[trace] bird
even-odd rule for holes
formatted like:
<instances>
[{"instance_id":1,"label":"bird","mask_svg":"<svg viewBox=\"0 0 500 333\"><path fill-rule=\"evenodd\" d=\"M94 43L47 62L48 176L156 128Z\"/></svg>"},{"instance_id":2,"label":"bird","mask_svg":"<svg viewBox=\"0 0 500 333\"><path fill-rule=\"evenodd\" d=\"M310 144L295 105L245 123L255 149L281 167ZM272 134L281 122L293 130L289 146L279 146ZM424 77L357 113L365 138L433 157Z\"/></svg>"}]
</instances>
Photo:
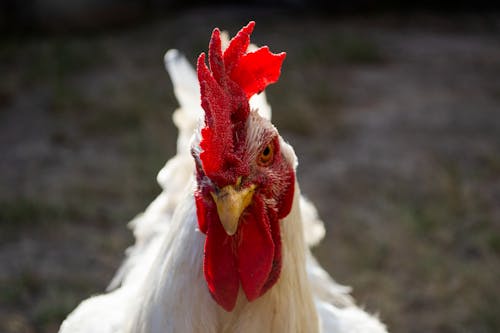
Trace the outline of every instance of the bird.
<instances>
[{"instance_id":1,"label":"bird","mask_svg":"<svg viewBox=\"0 0 500 333\"><path fill-rule=\"evenodd\" d=\"M351 289L334 281L312 255L310 248L321 241L325 233L324 225L314 205L302 195L296 175L298 160L291 145L282 138L271 121L271 108L266 99L264 88L278 81L286 53L272 53L267 46L258 48L249 42L256 22L250 21L231 40L217 28L212 31L207 54L201 52L195 70L181 53L173 48L165 54L165 66L172 80L175 94L180 106L173 114L173 120L179 130L176 155L169 160L158 174L157 180L163 192L140 214L129 223L135 237L135 244L126 250L126 258L109 285L107 292L82 301L61 324L59 333L174 333L279 332L294 333L384 333L388 330L378 317L358 306L350 294Z\"/></svg>"}]
</instances>

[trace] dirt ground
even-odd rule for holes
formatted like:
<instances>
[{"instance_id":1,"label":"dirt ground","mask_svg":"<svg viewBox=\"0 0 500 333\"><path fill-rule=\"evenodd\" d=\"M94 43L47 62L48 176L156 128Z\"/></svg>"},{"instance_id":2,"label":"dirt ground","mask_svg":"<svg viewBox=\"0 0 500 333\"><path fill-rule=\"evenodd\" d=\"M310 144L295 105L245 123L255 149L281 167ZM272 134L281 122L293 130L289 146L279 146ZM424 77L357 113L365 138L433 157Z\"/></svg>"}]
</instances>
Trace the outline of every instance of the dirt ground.
<instances>
[{"instance_id":1,"label":"dirt ground","mask_svg":"<svg viewBox=\"0 0 500 333\"><path fill-rule=\"evenodd\" d=\"M500 93L500 16L491 15L379 15L371 17L331 17L259 11L250 16L239 10L188 10L139 26L84 35L48 36L2 41L0 49L0 285L0 332L53 332L80 300L104 290L133 238L125 224L144 208L161 191L155 181L156 173L175 152L176 131L170 117L177 104L161 61L168 48L178 48L192 60L206 48L211 29L216 25L233 33L251 18L257 19L254 41L288 53L280 82L267 90L275 124L299 155L299 180L303 191L317 206L328 230L324 242L314 250L319 260L338 281L352 286L358 303L379 314L392 332L500 332Z\"/></svg>"}]
</instances>

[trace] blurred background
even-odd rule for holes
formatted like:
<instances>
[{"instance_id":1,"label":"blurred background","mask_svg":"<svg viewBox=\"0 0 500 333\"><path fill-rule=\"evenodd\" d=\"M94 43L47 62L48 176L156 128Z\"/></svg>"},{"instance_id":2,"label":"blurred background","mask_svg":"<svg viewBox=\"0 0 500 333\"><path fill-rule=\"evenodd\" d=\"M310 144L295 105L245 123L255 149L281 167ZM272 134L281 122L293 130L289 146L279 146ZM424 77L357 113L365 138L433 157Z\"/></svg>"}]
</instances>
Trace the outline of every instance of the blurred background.
<instances>
[{"instance_id":1,"label":"blurred background","mask_svg":"<svg viewBox=\"0 0 500 333\"><path fill-rule=\"evenodd\" d=\"M125 225L161 192L155 175L175 151L176 130L170 118L177 106L162 58L168 48L178 48L194 63L198 54L206 49L211 31L215 25L233 34L251 19L258 21L252 40L288 54L279 83L267 88L275 124L299 155L299 180L304 193L316 204L328 230L324 241L313 252L337 281L353 286L355 299L370 312L378 313L392 332L500 332L500 15L497 8L484 0L434 4L428 0L404 6L394 1L307 1L299 0L252 1L240 4L217 0L213 6L201 6L201 1L120 0L28 1L3 0L0 7L0 332L56 332L61 321L83 299L104 290L134 239Z\"/></svg>"}]
</instances>

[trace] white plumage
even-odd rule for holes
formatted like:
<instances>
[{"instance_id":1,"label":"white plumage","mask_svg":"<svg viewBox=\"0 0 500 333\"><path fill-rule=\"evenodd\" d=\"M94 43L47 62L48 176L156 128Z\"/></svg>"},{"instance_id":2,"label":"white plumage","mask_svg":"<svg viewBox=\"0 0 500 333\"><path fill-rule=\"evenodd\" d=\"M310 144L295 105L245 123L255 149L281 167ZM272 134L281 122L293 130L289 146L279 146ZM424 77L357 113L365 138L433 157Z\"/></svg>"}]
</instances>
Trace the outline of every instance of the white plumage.
<instances>
[{"instance_id":1,"label":"white plumage","mask_svg":"<svg viewBox=\"0 0 500 333\"><path fill-rule=\"evenodd\" d=\"M249 302L240 294L235 309L231 312L224 311L211 297L207 289L202 269L204 234L198 231L193 197L194 181L194 163L190 153L191 141L199 126L203 113L200 103L199 85L195 72L186 59L177 50L170 50L165 56L165 64L173 82L175 94L181 107L172 115L179 132L176 156L170 159L159 173L157 179L164 191L144 211L129 223L136 240L135 245L127 250L127 258L109 286L108 293L85 300L75 309L61 325L60 333L121 332L147 332L151 333L190 332L287 332L378 333L386 332L385 326L355 305L349 294L350 288L337 284L319 265L310 252L309 247L318 243L324 237L324 227L313 205L301 196L297 185L292 210L282 223L283 261L282 272L277 283L266 293L253 302ZM251 107L259 112L262 117L269 119L272 112L263 92L250 100ZM281 142L283 154L293 162L296 158L292 148L287 143Z\"/></svg>"}]
</instances>

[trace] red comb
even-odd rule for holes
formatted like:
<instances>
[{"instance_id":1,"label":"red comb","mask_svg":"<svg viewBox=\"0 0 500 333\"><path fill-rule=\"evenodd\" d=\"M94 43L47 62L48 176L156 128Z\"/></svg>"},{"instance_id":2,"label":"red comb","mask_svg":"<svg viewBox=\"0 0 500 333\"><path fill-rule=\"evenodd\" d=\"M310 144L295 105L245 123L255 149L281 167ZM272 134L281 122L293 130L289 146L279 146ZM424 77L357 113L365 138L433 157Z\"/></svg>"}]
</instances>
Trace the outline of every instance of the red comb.
<instances>
[{"instance_id":1,"label":"red comb","mask_svg":"<svg viewBox=\"0 0 500 333\"><path fill-rule=\"evenodd\" d=\"M200 155L204 171L211 179L220 185L224 183L230 183L236 180L235 171L243 172L243 167L237 156L235 146L235 138L241 140L244 136L244 126L250 110L248 99L252 96L264 90L266 86L275 82L279 79L281 67L286 53L272 54L267 47L263 47L253 52L247 52L251 34L255 25L253 21L240 30L223 53L221 45L220 32L217 28L213 31L209 46L208 60L210 69L206 65L204 52L199 56L197 65L198 77L200 84L202 106L205 111L205 126L201 131L202 138L200 145L203 151Z\"/></svg>"}]
</instances>

